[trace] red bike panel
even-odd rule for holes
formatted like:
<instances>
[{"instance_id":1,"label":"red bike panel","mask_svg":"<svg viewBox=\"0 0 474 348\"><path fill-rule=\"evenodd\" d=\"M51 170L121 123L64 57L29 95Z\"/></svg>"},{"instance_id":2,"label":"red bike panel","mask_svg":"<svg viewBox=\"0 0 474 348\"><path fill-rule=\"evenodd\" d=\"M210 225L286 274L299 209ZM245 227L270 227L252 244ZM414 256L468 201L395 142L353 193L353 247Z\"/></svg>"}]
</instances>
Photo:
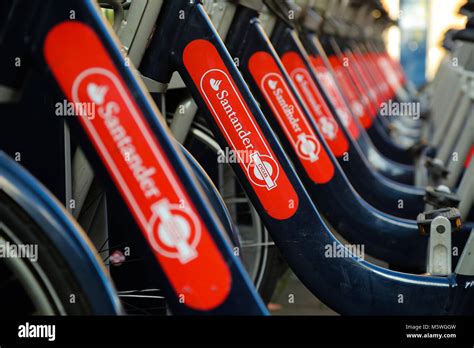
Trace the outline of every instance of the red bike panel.
<instances>
[{"instance_id":1,"label":"red bike panel","mask_svg":"<svg viewBox=\"0 0 474 348\"><path fill-rule=\"evenodd\" d=\"M45 58L63 92L74 105L80 122L87 133L133 215L177 295L183 299L185 305L198 310L211 310L224 302L230 292L232 279L228 267L161 147L99 38L91 28L79 22L72 21L59 24L48 33L44 47ZM85 113L86 109L95 113Z\"/></svg>"},{"instance_id":2,"label":"red bike panel","mask_svg":"<svg viewBox=\"0 0 474 348\"><path fill-rule=\"evenodd\" d=\"M273 218L282 220L287 219L294 215L298 206L298 197L292 185L277 159L235 83L217 50L209 41L199 39L193 41L186 46L183 56L185 66L213 116L220 130L235 153L239 163L251 183L254 190L267 213Z\"/></svg>"}]
</instances>

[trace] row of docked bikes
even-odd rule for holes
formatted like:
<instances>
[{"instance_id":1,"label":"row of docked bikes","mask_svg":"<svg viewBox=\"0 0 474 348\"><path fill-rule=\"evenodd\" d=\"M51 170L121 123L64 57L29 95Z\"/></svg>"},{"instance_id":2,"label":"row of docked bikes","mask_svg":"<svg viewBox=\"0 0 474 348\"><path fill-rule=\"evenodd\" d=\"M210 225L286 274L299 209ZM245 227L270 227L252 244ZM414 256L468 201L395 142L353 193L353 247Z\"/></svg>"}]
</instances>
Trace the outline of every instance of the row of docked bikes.
<instances>
[{"instance_id":1,"label":"row of docked bikes","mask_svg":"<svg viewBox=\"0 0 474 348\"><path fill-rule=\"evenodd\" d=\"M189 1L185 0L6 0L0 4L0 315L220 314L225 315L268 315L267 305L281 276L290 268L313 296L342 315L474 315L473 151L474 48L473 1L467 1L459 10L467 19L465 29L447 31L443 44L445 56L434 79L420 90L409 83L400 64L388 55L383 36L395 24L379 1L341 0L228 0Z\"/></svg>"}]
</instances>

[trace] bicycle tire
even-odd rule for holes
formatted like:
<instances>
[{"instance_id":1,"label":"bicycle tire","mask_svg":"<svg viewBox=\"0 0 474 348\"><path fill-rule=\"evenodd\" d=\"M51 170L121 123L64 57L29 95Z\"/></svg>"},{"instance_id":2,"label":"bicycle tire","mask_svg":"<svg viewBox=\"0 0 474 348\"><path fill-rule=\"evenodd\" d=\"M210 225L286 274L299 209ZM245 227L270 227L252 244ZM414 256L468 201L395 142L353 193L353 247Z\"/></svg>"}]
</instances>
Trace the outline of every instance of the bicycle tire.
<instances>
[{"instance_id":1,"label":"bicycle tire","mask_svg":"<svg viewBox=\"0 0 474 348\"><path fill-rule=\"evenodd\" d=\"M31 306L25 303L25 309L34 308L35 312L27 314L56 315L86 315L97 314L83 289L87 284L81 284L75 276L74 270L69 268L66 258L72 256L63 254L48 238L42 229L15 201L4 192L0 190L0 239L14 244L37 245L37 258L36 262L27 258L19 259L5 259L1 262L4 273L8 267L14 277L18 278L18 286L22 286L24 292L28 295L31 302ZM18 308L12 308L15 303L11 304L5 301L5 306L2 306L2 316L18 315ZM30 272L30 274L19 274L20 271L25 272ZM23 265L12 265L21 261ZM17 286L17 291L21 290Z\"/></svg>"}]
</instances>

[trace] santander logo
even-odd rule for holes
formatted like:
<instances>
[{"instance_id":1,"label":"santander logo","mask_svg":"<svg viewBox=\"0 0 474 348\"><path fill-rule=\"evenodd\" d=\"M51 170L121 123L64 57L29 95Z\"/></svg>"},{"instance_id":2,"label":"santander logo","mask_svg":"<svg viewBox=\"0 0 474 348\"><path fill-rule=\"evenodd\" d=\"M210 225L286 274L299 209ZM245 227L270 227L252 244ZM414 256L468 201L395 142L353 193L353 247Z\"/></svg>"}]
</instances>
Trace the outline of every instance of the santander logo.
<instances>
[{"instance_id":1,"label":"santander logo","mask_svg":"<svg viewBox=\"0 0 474 348\"><path fill-rule=\"evenodd\" d=\"M87 86L87 93L89 97L92 101L98 105L102 105L104 102L105 95L108 91L108 87L106 86L100 86L94 83L89 83Z\"/></svg>"},{"instance_id":2,"label":"santander logo","mask_svg":"<svg viewBox=\"0 0 474 348\"><path fill-rule=\"evenodd\" d=\"M296 79L299 83L303 83L303 82L305 79L304 75L300 73L298 74L296 74Z\"/></svg>"},{"instance_id":3,"label":"santander logo","mask_svg":"<svg viewBox=\"0 0 474 348\"><path fill-rule=\"evenodd\" d=\"M211 80L210 78L210 84L212 89L217 92L220 88L220 84L222 83L222 80L216 80L212 78Z\"/></svg>"},{"instance_id":4,"label":"santander logo","mask_svg":"<svg viewBox=\"0 0 474 348\"><path fill-rule=\"evenodd\" d=\"M269 87L273 90L275 90L278 82L274 80L269 80L268 83Z\"/></svg>"}]
</instances>

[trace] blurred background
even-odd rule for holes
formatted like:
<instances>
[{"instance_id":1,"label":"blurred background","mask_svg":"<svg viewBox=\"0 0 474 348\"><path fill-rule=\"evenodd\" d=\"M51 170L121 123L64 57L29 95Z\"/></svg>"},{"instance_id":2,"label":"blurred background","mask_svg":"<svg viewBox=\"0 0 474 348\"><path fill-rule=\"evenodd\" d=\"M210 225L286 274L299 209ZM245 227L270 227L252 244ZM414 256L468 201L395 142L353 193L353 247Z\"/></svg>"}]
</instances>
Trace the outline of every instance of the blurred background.
<instances>
[{"instance_id":1,"label":"blurred background","mask_svg":"<svg viewBox=\"0 0 474 348\"><path fill-rule=\"evenodd\" d=\"M386 40L389 53L394 57L400 60L410 80L418 87L424 85L426 81L432 79L445 52L441 45L445 31L451 28L461 29L465 27L466 17L458 13L460 7L464 4L466 0L383 0L382 2L392 18L399 20L399 27L394 26L386 33Z\"/></svg>"}]
</instances>

